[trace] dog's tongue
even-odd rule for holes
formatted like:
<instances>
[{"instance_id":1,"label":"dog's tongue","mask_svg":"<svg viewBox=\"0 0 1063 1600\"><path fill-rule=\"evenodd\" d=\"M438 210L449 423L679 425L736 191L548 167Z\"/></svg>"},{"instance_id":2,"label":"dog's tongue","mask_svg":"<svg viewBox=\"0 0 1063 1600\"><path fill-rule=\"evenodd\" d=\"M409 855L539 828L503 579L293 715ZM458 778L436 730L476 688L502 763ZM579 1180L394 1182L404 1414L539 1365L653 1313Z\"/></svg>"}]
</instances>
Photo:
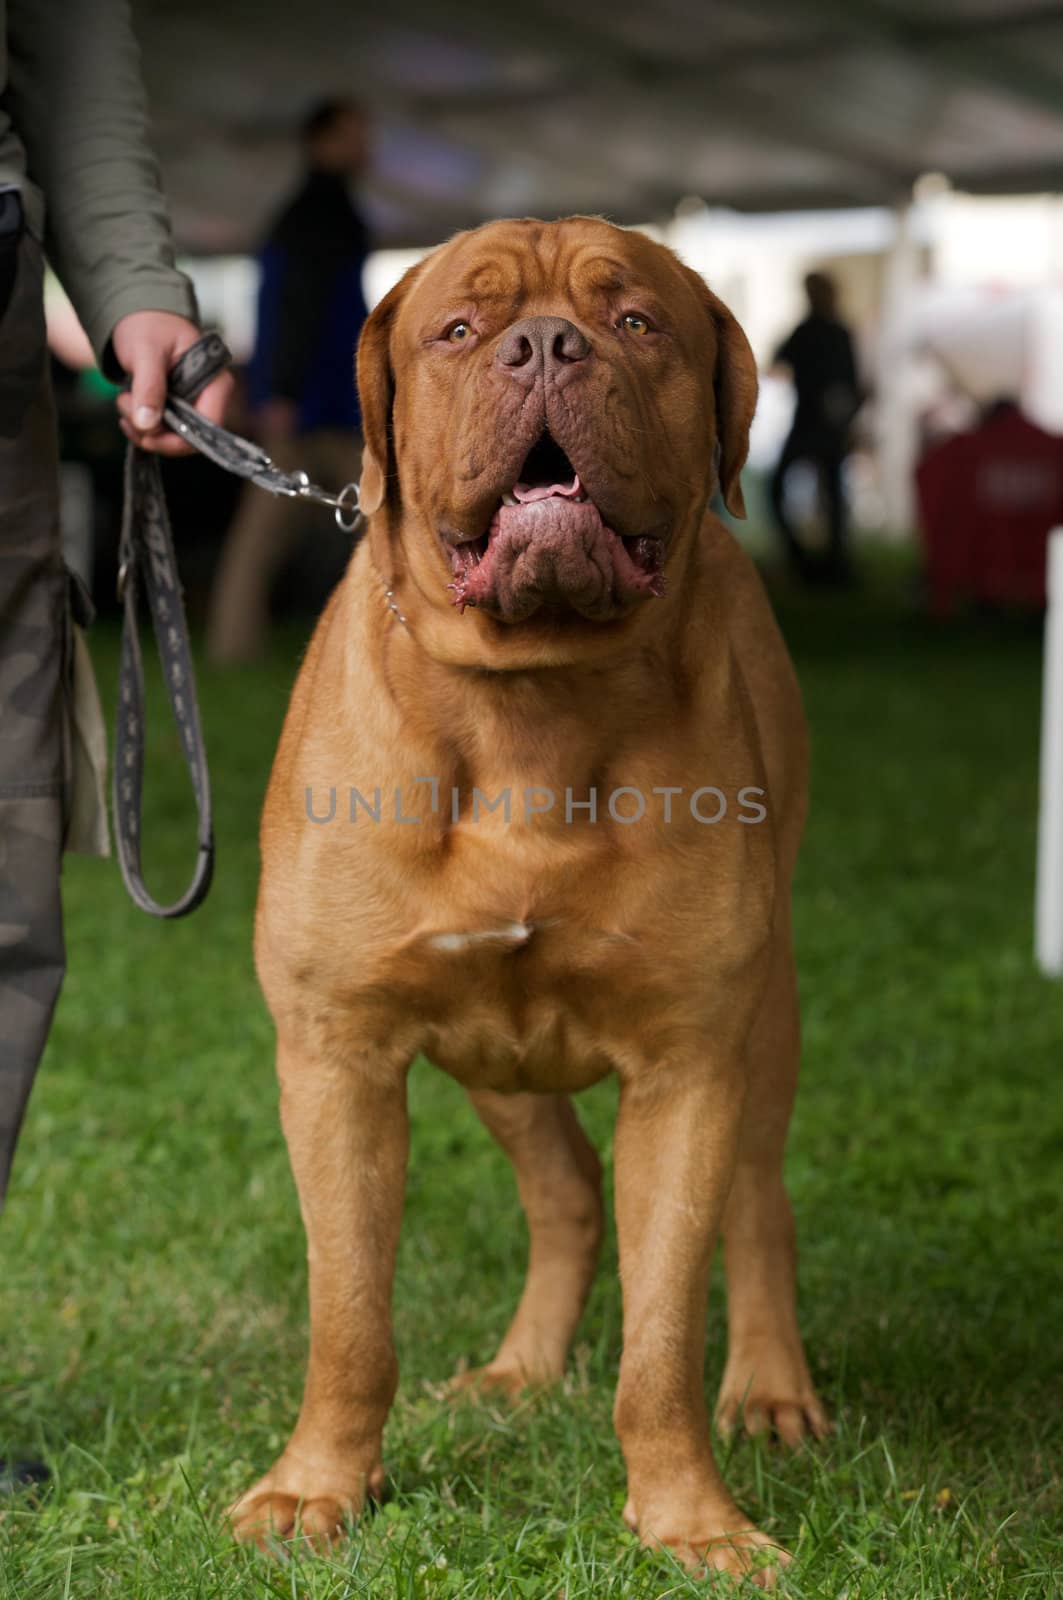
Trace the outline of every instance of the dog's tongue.
<instances>
[{"instance_id":1,"label":"dog's tongue","mask_svg":"<svg viewBox=\"0 0 1063 1600\"><path fill-rule=\"evenodd\" d=\"M556 496L572 499L577 498L582 491L578 474L567 484L536 485L532 486L520 482L513 486L512 494L519 503L528 503Z\"/></svg>"}]
</instances>

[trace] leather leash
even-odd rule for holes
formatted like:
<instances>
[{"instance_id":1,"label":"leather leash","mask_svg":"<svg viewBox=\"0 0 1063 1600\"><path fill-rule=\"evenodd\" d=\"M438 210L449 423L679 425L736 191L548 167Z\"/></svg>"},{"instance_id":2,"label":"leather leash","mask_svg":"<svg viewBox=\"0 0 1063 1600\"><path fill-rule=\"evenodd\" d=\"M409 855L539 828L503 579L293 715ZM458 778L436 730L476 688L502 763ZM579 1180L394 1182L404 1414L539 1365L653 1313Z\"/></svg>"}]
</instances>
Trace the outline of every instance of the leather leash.
<instances>
[{"instance_id":1,"label":"leather leash","mask_svg":"<svg viewBox=\"0 0 1063 1600\"><path fill-rule=\"evenodd\" d=\"M117 855L124 882L135 904L150 915L170 919L186 915L200 905L208 893L213 874L214 852L209 773L199 714L188 631L158 455L130 444L126 456L123 512L119 551L118 595L124 606L112 786ZM145 694L138 622L138 602L141 583L146 593L170 706L181 740L197 808L197 855L192 877L183 894L167 906L156 901L145 886L141 868L142 804L145 733ZM231 354L218 334L206 334L181 357L171 371L163 414L166 425L221 467L272 493L302 498L333 507L339 528L352 533L359 520L356 485L348 485L335 497L311 482L305 471L283 472L261 448L200 416L192 404L204 387L232 362Z\"/></svg>"}]
</instances>

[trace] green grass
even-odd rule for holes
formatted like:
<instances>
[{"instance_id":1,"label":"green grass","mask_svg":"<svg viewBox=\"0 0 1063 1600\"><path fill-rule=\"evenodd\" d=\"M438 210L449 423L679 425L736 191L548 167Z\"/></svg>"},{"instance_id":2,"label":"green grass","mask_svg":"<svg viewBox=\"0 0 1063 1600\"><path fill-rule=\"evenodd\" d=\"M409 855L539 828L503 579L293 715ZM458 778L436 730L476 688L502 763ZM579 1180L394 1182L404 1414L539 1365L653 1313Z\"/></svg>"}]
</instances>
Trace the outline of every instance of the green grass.
<instances>
[{"instance_id":1,"label":"green grass","mask_svg":"<svg viewBox=\"0 0 1063 1600\"><path fill-rule=\"evenodd\" d=\"M412 1073L413 1153L395 1304L402 1383L385 1443L393 1498L329 1558L275 1566L228 1543L219 1513L277 1453L296 1414L306 1345L304 1238L277 1119L269 1027L249 955L258 810L299 647L290 632L262 670L201 681L217 802L220 871L208 906L185 924L153 924L126 903L114 864L72 859L66 866L70 971L0 1231L0 1442L49 1458L55 1483L38 1504L23 1496L0 1505L0 1599L251 1597L651 1598L706 1589L638 1549L620 1522L624 1478L609 1419L620 1338L620 1300L611 1238L564 1389L517 1409L449 1409L434 1387L459 1361L488 1358L519 1292L525 1240L510 1173L451 1082L422 1064ZM830 1445L792 1457L742 1441L726 1452L726 1473L739 1502L798 1554L785 1592L830 1600L1053 1596L1063 1593L1060 1489L1063 1305L1059 1268L1063 992L1035 975L1030 952L1040 648L1034 627L969 621L937 631L903 607L904 571L891 566L857 599L784 597L780 609L803 683L814 736L814 800L795 908L807 1044L788 1167L802 1243L802 1319L817 1380L840 1424ZM156 884L176 886L188 861L189 829L174 740L159 708L154 719L149 824ZM581 1098L581 1115L608 1160L615 1093L608 1083ZM722 1368L722 1285L715 1283L706 1382L713 1394ZM115 638L103 631L94 642L106 702L113 698Z\"/></svg>"}]
</instances>

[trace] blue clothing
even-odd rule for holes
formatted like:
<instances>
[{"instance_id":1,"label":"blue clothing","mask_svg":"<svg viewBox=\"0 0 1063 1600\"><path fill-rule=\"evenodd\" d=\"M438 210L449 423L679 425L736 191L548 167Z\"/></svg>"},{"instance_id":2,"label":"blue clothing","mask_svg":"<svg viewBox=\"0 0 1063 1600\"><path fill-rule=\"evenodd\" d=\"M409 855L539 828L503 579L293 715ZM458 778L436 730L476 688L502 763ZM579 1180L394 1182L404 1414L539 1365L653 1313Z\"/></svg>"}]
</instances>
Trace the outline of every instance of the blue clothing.
<instances>
[{"instance_id":1,"label":"blue clothing","mask_svg":"<svg viewBox=\"0 0 1063 1600\"><path fill-rule=\"evenodd\" d=\"M249 368L249 396L255 409L274 397L294 401L298 410L297 430L301 433L327 428L360 430L361 421L354 375L355 350L367 312L361 273L369 250L368 232L339 175L311 170L305 183L274 223L259 256L260 273L256 341Z\"/></svg>"}]
</instances>

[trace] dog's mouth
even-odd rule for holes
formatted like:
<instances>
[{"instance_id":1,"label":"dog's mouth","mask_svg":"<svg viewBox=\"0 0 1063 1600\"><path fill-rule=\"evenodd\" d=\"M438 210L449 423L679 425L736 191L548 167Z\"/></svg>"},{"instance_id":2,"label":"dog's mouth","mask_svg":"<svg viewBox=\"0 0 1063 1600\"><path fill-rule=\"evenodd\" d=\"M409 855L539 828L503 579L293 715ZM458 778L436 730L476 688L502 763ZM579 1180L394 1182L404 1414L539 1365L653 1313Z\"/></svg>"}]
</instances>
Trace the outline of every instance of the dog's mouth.
<instances>
[{"instance_id":1,"label":"dog's mouth","mask_svg":"<svg viewBox=\"0 0 1063 1600\"><path fill-rule=\"evenodd\" d=\"M595 621L625 614L637 601L664 594L664 538L658 534L621 535L607 525L563 448L545 427L525 458L518 480L500 498L483 535L447 544L454 577L449 587L459 612L470 606L482 608L502 621L521 621L544 605L563 603Z\"/></svg>"}]
</instances>

